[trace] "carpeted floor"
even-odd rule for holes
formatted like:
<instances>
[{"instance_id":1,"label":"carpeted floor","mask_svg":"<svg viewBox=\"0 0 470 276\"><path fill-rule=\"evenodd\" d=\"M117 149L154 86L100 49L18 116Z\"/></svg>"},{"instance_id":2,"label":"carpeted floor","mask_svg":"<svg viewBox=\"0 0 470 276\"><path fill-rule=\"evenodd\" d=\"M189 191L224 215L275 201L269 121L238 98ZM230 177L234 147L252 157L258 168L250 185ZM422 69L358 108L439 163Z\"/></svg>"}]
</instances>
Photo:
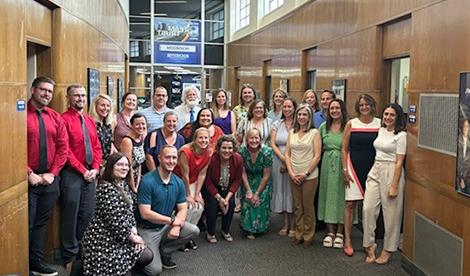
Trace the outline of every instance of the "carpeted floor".
<instances>
[{"instance_id":1,"label":"carpeted floor","mask_svg":"<svg viewBox=\"0 0 470 276\"><path fill-rule=\"evenodd\" d=\"M366 264L364 260L364 255L361 244L361 233L353 227L353 241L355 252L354 257L346 257L341 250L324 248L321 243L326 231L317 232L313 246L307 249L300 246L292 246L290 238L278 236L277 232L282 227L282 216L273 213L271 222L272 224L269 232L252 241L241 236L239 229L239 215L236 213L232 226L232 234L235 240L231 243L225 242L217 231L218 244L212 245L205 240L205 232L201 234L197 240L198 249L187 253L177 252L173 255L173 260L178 267L172 270L164 270L162 275L215 275L219 276L232 275L368 275L408 275L401 267L401 256L399 252L395 253L390 263L386 265ZM61 271L58 275L66 275L62 267L54 266ZM378 241L379 249L382 241ZM377 250L377 255L381 251Z\"/></svg>"}]
</instances>

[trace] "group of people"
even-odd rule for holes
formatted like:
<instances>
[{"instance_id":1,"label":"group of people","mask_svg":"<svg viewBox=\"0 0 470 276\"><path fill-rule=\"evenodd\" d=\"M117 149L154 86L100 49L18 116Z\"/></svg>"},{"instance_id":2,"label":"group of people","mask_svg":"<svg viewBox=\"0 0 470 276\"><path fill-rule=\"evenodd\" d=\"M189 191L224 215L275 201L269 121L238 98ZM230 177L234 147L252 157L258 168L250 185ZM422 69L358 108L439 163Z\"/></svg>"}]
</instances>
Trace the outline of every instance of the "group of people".
<instances>
[{"instance_id":1,"label":"group of people","mask_svg":"<svg viewBox=\"0 0 470 276\"><path fill-rule=\"evenodd\" d=\"M316 210L313 204L318 185L318 219L326 223L328 232L322 241L325 247L343 248L345 254L352 257L351 226L357 219L357 203L363 200L363 241L367 262L387 263L398 245L402 211L404 179L403 164L406 151L405 116L398 104L386 105L381 120L375 117L376 101L367 94L360 95L355 105L356 118L349 120L344 102L327 89L321 93L319 102L314 90L307 90L300 105L281 88L273 91L271 112L264 101L257 99L254 86L242 85L238 105L230 110L228 93L222 89L216 90L211 108L200 107L200 92L192 85L183 91L182 104L173 110L167 107L168 92L160 85L154 91L151 107L137 111L137 96L128 92L121 98L122 110L114 116L112 99L105 95L97 95L89 107L89 115L85 114L86 94L83 85L72 85L67 88L68 111L60 114L48 107L54 91L54 81L47 77L38 77L33 82L27 111L30 248L30 270L37 275L58 275L44 260L43 245L45 228L58 198L61 207L60 234L63 260L68 271L80 268L84 275L123 275L134 268L148 275L157 275L164 269L176 268L170 254L177 250L187 251L197 249L195 240L204 224L207 242L217 244L216 223L218 215L222 217L220 237L228 242L234 241L230 231L234 212L240 212L240 227L247 239L254 239L269 230L271 212L282 214L285 222L278 234L291 237L294 245L311 246L315 235ZM384 249L377 259L374 232L380 205L383 209L385 225Z\"/></svg>"}]
</instances>

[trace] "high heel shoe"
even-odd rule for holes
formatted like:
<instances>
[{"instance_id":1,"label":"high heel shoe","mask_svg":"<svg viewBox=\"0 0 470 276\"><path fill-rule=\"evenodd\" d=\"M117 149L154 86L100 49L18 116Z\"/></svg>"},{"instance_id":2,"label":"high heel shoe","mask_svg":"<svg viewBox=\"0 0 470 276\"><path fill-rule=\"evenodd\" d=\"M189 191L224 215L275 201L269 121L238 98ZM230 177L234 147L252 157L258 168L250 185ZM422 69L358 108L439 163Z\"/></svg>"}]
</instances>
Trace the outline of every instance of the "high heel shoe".
<instances>
[{"instance_id":1,"label":"high heel shoe","mask_svg":"<svg viewBox=\"0 0 470 276\"><path fill-rule=\"evenodd\" d=\"M375 263L380 265L384 265L390 262L391 258L392 258L393 252L389 252L384 250L380 253L382 254L375 260ZM384 257L384 254L388 255ZM384 253L385 252L387 253Z\"/></svg>"},{"instance_id":2,"label":"high heel shoe","mask_svg":"<svg viewBox=\"0 0 470 276\"><path fill-rule=\"evenodd\" d=\"M376 259L375 255L375 251L377 247L377 244L375 243L369 247L365 248L365 251L367 255L365 261L367 263L374 263Z\"/></svg>"}]
</instances>

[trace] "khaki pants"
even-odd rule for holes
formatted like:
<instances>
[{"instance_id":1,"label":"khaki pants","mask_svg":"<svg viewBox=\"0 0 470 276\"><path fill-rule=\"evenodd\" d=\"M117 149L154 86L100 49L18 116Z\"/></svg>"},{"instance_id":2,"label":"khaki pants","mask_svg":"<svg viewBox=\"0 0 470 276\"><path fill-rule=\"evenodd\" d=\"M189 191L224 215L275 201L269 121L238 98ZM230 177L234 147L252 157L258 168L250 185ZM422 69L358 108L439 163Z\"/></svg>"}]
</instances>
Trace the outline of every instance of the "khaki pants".
<instances>
[{"instance_id":1,"label":"khaki pants","mask_svg":"<svg viewBox=\"0 0 470 276\"><path fill-rule=\"evenodd\" d=\"M201 217L204 210L203 206L202 206L198 203L197 203L192 206L189 206L188 204L188 209L186 217L186 221L191 223L195 225L197 225ZM195 195L196 187L196 183L194 183L189 186L191 195L194 197Z\"/></svg>"},{"instance_id":2,"label":"khaki pants","mask_svg":"<svg viewBox=\"0 0 470 276\"><path fill-rule=\"evenodd\" d=\"M398 196L395 198L390 198L388 194L395 168L395 162L386 162L376 161L370 171L366 183L366 189L363 204L363 215L362 219L363 227L363 246L368 247L374 244L375 240L375 232L377 219L381 207L383 214L385 231L384 236L384 244L383 249L390 252L396 251L399 244L399 238L402 218L404 186L405 182L404 177L404 171L402 170L398 188Z\"/></svg>"},{"instance_id":3,"label":"khaki pants","mask_svg":"<svg viewBox=\"0 0 470 276\"><path fill-rule=\"evenodd\" d=\"M315 223L316 219L315 216L314 201L316 190L317 190L318 180L317 178L311 180L307 180L300 185L298 185L291 181L291 190L293 198L294 206L294 211L296 227L296 240L312 241L314 237L315 231Z\"/></svg>"}]
</instances>

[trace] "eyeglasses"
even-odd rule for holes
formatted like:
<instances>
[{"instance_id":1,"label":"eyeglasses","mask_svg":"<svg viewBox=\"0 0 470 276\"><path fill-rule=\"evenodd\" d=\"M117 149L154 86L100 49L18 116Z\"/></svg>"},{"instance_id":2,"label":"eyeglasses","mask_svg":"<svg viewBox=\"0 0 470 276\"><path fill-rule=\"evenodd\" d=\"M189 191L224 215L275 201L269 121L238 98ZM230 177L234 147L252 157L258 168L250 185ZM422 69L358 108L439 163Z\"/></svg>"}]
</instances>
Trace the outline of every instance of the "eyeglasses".
<instances>
[{"instance_id":1,"label":"eyeglasses","mask_svg":"<svg viewBox=\"0 0 470 276\"><path fill-rule=\"evenodd\" d=\"M54 93L53 92L53 90L49 90L49 89L41 87L34 87L40 90L42 92Z\"/></svg>"}]
</instances>

